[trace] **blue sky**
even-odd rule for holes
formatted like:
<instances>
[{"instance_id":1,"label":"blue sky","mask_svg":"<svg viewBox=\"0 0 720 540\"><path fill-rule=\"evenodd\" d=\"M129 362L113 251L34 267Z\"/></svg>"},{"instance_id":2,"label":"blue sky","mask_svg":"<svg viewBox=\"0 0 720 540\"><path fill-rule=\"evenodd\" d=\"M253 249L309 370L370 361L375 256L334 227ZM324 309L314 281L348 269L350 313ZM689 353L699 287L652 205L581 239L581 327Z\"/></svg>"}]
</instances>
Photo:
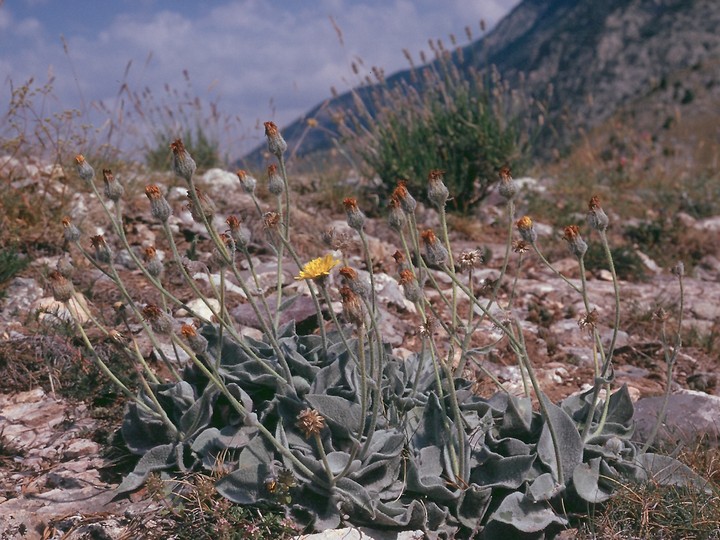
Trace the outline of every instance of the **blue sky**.
<instances>
[{"instance_id":1,"label":"blue sky","mask_svg":"<svg viewBox=\"0 0 720 540\"><path fill-rule=\"evenodd\" d=\"M217 102L221 115L233 119L233 133L225 143L230 154L237 156L263 139L257 123L272 119L282 127L330 95L331 86L342 92L360 82L349 66L360 58L367 69L376 65L388 74L408 66L402 51L406 48L416 59L422 49L429 52L428 39L441 39L447 43L453 33L461 44L466 43L465 28L469 27L476 38L480 35L479 22L483 18L489 29L520 0L194 0L0 0L0 112L6 111L12 85L17 87L31 77L41 84L53 76L54 99L49 105L55 110L78 109L89 114L94 123L101 123L120 106L119 90L125 81L133 91L151 90L155 102L174 107L173 98L167 97L164 85L199 96L205 103ZM147 122L148 114L144 118L130 116L132 122ZM186 69L190 83L183 76Z\"/></svg>"}]
</instances>

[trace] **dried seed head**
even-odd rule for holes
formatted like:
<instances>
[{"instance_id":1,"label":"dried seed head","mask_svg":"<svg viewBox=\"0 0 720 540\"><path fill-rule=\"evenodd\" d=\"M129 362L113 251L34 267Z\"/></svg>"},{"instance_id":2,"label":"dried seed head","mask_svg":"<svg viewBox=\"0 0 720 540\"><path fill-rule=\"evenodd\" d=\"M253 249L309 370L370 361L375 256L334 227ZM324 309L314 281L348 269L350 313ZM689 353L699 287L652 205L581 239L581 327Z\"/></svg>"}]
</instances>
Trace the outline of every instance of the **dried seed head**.
<instances>
[{"instance_id":1,"label":"dried seed head","mask_svg":"<svg viewBox=\"0 0 720 540\"><path fill-rule=\"evenodd\" d=\"M407 269L402 269L399 274L400 275L399 284L402 286L404 295L409 301L414 303L419 302L422 298L422 292L420 289L417 279L411 270Z\"/></svg>"},{"instance_id":2,"label":"dried seed head","mask_svg":"<svg viewBox=\"0 0 720 540\"><path fill-rule=\"evenodd\" d=\"M117 180L110 169L103 169L103 180L105 184L105 188L104 192L106 197L114 202L118 202L124 193L124 188Z\"/></svg>"},{"instance_id":3,"label":"dried seed head","mask_svg":"<svg viewBox=\"0 0 720 540\"><path fill-rule=\"evenodd\" d=\"M500 184L498 189L501 196L507 200L512 200L518 192L518 188L517 184L513 179L509 167L502 167L499 172L500 180Z\"/></svg>"},{"instance_id":4,"label":"dried seed head","mask_svg":"<svg viewBox=\"0 0 720 540\"><path fill-rule=\"evenodd\" d=\"M191 349L196 354L202 354L206 352L208 345L207 339L201 335L197 333L195 327L184 323L181 327L180 332L183 337L187 342Z\"/></svg>"},{"instance_id":5,"label":"dried seed head","mask_svg":"<svg viewBox=\"0 0 720 540\"><path fill-rule=\"evenodd\" d=\"M343 310L343 314L346 320L358 327L362 327L364 324L364 317L363 304L359 295L354 292L349 286L342 286L339 290L342 300Z\"/></svg>"},{"instance_id":6,"label":"dried seed head","mask_svg":"<svg viewBox=\"0 0 720 540\"><path fill-rule=\"evenodd\" d=\"M586 330L591 333L596 327L599 319L597 309L593 309L583 317L579 318L578 325L581 330Z\"/></svg>"},{"instance_id":7,"label":"dried seed head","mask_svg":"<svg viewBox=\"0 0 720 540\"><path fill-rule=\"evenodd\" d=\"M588 204L589 210L587 217L588 223L592 229L600 231L606 231L610 220L600 205L599 196L593 195Z\"/></svg>"},{"instance_id":8,"label":"dried seed head","mask_svg":"<svg viewBox=\"0 0 720 540\"><path fill-rule=\"evenodd\" d=\"M216 207L210 198L206 196L204 192L197 188L194 189L197 197L197 200L200 206L200 210L196 207L195 203L192 199L190 190L187 193L188 201L186 207L190 212L194 220L198 223L203 224L203 214L208 221L211 221L216 211Z\"/></svg>"},{"instance_id":9,"label":"dried seed head","mask_svg":"<svg viewBox=\"0 0 720 540\"><path fill-rule=\"evenodd\" d=\"M95 257L99 262L106 263L110 263L112 256L112 252L107 244L103 235L98 235L91 237L91 245L95 252Z\"/></svg>"},{"instance_id":10,"label":"dried seed head","mask_svg":"<svg viewBox=\"0 0 720 540\"><path fill-rule=\"evenodd\" d=\"M671 271L676 276L680 277L684 276L685 272L684 264L682 261L678 261L673 267Z\"/></svg>"},{"instance_id":11,"label":"dried seed head","mask_svg":"<svg viewBox=\"0 0 720 540\"><path fill-rule=\"evenodd\" d=\"M407 182L406 180L400 180L391 197L398 200L403 211L407 214L413 214L417 206L417 201L412 196L406 188Z\"/></svg>"},{"instance_id":12,"label":"dried seed head","mask_svg":"<svg viewBox=\"0 0 720 540\"><path fill-rule=\"evenodd\" d=\"M192 177L197 167L195 162L188 152L185 148L182 140L179 138L170 144L173 155L173 169L176 175L186 180L190 184L192 180Z\"/></svg>"},{"instance_id":13,"label":"dried seed head","mask_svg":"<svg viewBox=\"0 0 720 540\"><path fill-rule=\"evenodd\" d=\"M80 239L81 235L80 231L72 222L70 218L66 216L62 219L62 223L64 228L63 234L65 241L70 242L76 242Z\"/></svg>"},{"instance_id":14,"label":"dried seed head","mask_svg":"<svg viewBox=\"0 0 720 540\"><path fill-rule=\"evenodd\" d=\"M244 170L238 170L236 173L243 188L245 192L252 195L255 191L257 183L256 179Z\"/></svg>"},{"instance_id":15,"label":"dried seed head","mask_svg":"<svg viewBox=\"0 0 720 540\"><path fill-rule=\"evenodd\" d=\"M269 165L267 170L268 180L268 190L271 194L275 195L279 195L283 193L284 189L284 182L282 177L278 171L278 167L273 164Z\"/></svg>"},{"instance_id":16,"label":"dried seed head","mask_svg":"<svg viewBox=\"0 0 720 540\"><path fill-rule=\"evenodd\" d=\"M279 213L270 211L272 212L266 212L263 216L263 221L264 227L268 230L275 230L280 225L281 217Z\"/></svg>"},{"instance_id":17,"label":"dried seed head","mask_svg":"<svg viewBox=\"0 0 720 540\"><path fill-rule=\"evenodd\" d=\"M444 207L449 196L449 191L443 181L444 177L444 171L435 169L430 171L428 178L429 185L428 186L428 200L439 209Z\"/></svg>"},{"instance_id":18,"label":"dried seed head","mask_svg":"<svg viewBox=\"0 0 720 540\"><path fill-rule=\"evenodd\" d=\"M287 149L287 144L280 133L276 125L272 122L264 122L265 132L267 139L269 152L274 155L279 159L280 159L282 155Z\"/></svg>"},{"instance_id":19,"label":"dried seed head","mask_svg":"<svg viewBox=\"0 0 720 540\"><path fill-rule=\"evenodd\" d=\"M320 414L319 412L313 409L305 409L299 413L298 418L297 426L303 433L306 438L310 438L311 436L318 435L326 426L325 420Z\"/></svg>"},{"instance_id":20,"label":"dried seed head","mask_svg":"<svg viewBox=\"0 0 720 540\"><path fill-rule=\"evenodd\" d=\"M562 238L567 241L570 251L578 258L582 258L587 251L588 247L587 243L582 238L579 232L579 229L577 225L571 225L564 228L564 234Z\"/></svg>"},{"instance_id":21,"label":"dried seed head","mask_svg":"<svg viewBox=\"0 0 720 540\"><path fill-rule=\"evenodd\" d=\"M83 155L79 154L75 156L76 165L76 169L80 178L86 182L86 183L91 184L93 179L95 175L94 169L88 164Z\"/></svg>"},{"instance_id":22,"label":"dried seed head","mask_svg":"<svg viewBox=\"0 0 720 540\"><path fill-rule=\"evenodd\" d=\"M424 323L419 326L418 331L421 337L428 338L432 337L433 334L437 325L436 320L432 317L428 316L425 323Z\"/></svg>"},{"instance_id":23,"label":"dried seed head","mask_svg":"<svg viewBox=\"0 0 720 540\"><path fill-rule=\"evenodd\" d=\"M152 246L147 246L143 252L143 258L147 272L154 278L160 278L164 270L164 265L159 257L156 249Z\"/></svg>"},{"instance_id":24,"label":"dried seed head","mask_svg":"<svg viewBox=\"0 0 720 540\"><path fill-rule=\"evenodd\" d=\"M169 334L172 330L174 323L173 319L164 311L156 305L152 304L147 304L142 310L143 317L150 325L153 331L159 334Z\"/></svg>"},{"instance_id":25,"label":"dried seed head","mask_svg":"<svg viewBox=\"0 0 720 540\"><path fill-rule=\"evenodd\" d=\"M512 244L512 248L515 253L522 254L526 253L530 248L530 244L524 240L513 240Z\"/></svg>"},{"instance_id":26,"label":"dried seed head","mask_svg":"<svg viewBox=\"0 0 720 540\"><path fill-rule=\"evenodd\" d=\"M71 261L68 256L64 256L59 258L56 266L56 270L63 276L69 280L72 276L75 270Z\"/></svg>"},{"instance_id":27,"label":"dried seed head","mask_svg":"<svg viewBox=\"0 0 720 540\"><path fill-rule=\"evenodd\" d=\"M365 223L365 216L358 207L357 200L351 197L343 199L343 203L346 213L348 226L358 231L362 229Z\"/></svg>"},{"instance_id":28,"label":"dried seed head","mask_svg":"<svg viewBox=\"0 0 720 540\"><path fill-rule=\"evenodd\" d=\"M389 202L388 225L394 230L400 232L404 229L407 223L407 217L405 213L401 208L400 201L396 198L392 197Z\"/></svg>"},{"instance_id":29,"label":"dried seed head","mask_svg":"<svg viewBox=\"0 0 720 540\"><path fill-rule=\"evenodd\" d=\"M321 238L322 243L328 248L332 250L346 250L350 244L350 235L346 232L338 232L333 228L322 231Z\"/></svg>"},{"instance_id":30,"label":"dried seed head","mask_svg":"<svg viewBox=\"0 0 720 540\"><path fill-rule=\"evenodd\" d=\"M462 271L468 271L472 270L475 266L479 264L483 261L483 257L481 251L478 249L472 250L463 251L460 256L458 260L460 267Z\"/></svg>"},{"instance_id":31,"label":"dried seed head","mask_svg":"<svg viewBox=\"0 0 720 540\"><path fill-rule=\"evenodd\" d=\"M226 254L223 254L220 250L216 249L213 252L213 257L217 265L222 268L231 264L234 258L236 249L234 240L230 234L226 233L220 233L219 238L226 250Z\"/></svg>"},{"instance_id":32,"label":"dried seed head","mask_svg":"<svg viewBox=\"0 0 720 540\"><path fill-rule=\"evenodd\" d=\"M49 283L54 299L59 302L65 303L69 301L73 296L74 289L72 283L63 275L58 270L54 270L49 273L48 278Z\"/></svg>"},{"instance_id":33,"label":"dried seed head","mask_svg":"<svg viewBox=\"0 0 720 540\"><path fill-rule=\"evenodd\" d=\"M166 222L172 213L172 208L163 195L160 189L157 185L148 185L145 189L145 193L151 204L151 215L163 223Z\"/></svg>"},{"instance_id":34,"label":"dried seed head","mask_svg":"<svg viewBox=\"0 0 720 540\"><path fill-rule=\"evenodd\" d=\"M532 245L536 242L537 238L537 234L534 229L534 225L532 219L526 215L519 219L516 223L518 229L521 237L525 241Z\"/></svg>"},{"instance_id":35,"label":"dried seed head","mask_svg":"<svg viewBox=\"0 0 720 540\"><path fill-rule=\"evenodd\" d=\"M421 233L421 237L424 242L426 250L426 256L428 263L433 265L442 266L446 263L448 256L447 249L440 243L432 230L428 229Z\"/></svg>"},{"instance_id":36,"label":"dried seed head","mask_svg":"<svg viewBox=\"0 0 720 540\"><path fill-rule=\"evenodd\" d=\"M653 318L654 318L662 322L665 322L669 320L670 315L663 307L659 307L653 314Z\"/></svg>"}]
</instances>

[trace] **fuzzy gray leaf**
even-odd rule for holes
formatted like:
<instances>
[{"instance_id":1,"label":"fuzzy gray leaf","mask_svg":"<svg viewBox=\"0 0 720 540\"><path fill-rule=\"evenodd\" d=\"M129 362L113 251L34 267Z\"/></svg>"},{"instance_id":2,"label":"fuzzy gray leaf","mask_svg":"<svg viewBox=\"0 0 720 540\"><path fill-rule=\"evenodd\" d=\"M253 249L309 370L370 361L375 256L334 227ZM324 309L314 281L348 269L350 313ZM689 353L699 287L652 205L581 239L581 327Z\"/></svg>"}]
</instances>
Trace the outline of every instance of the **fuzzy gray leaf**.
<instances>
[{"instance_id":1,"label":"fuzzy gray leaf","mask_svg":"<svg viewBox=\"0 0 720 540\"><path fill-rule=\"evenodd\" d=\"M578 495L584 500L590 503L600 503L609 499L612 495L612 489L601 485L600 482L600 466L603 458L592 458L588 463L579 463L573 472L573 484Z\"/></svg>"},{"instance_id":2,"label":"fuzzy gray leaf","mask_svg":"<svg viewBox=\"0 0 720 540\"><path fill-rule=\"evenodd\" d=\"M583 453L583 443L575 423L561 408L551 403L545 395L541 394L539 398L543 400L549 416L548 420L552 425L558 439L560 454L560 462L564 478L566 482L570 479L574 469L582 461ZM557 459L547 422L543 427L537 446L537 453L544 464L548 466L558 480Z\"/></svg>"},{"instance_id":3,"label":"fuzzy gray leaf","mask_svg":"<svg viewBox=\"0 0 720 540\"><path fill-rule=\"evenodd\" d=\"M509 525L525 533L533 533L543 531L554 524L562 526L568 524L565 519L555 514L551 507L545 503L538 503L533 501L519 492L513 492L505 498L497 509L490 517L490 522L495 521Z\"/></svg>"},{"instance_id":4,"label":"fuzzy gray leaf","mask_svg":"<svg viewBox=\"0 0 720 540\"><path fill-rule=\"evenodd\" d=\"M146 453L140 460L133 471L128 475L118 487L116 491L118 496L133 491L141 487L151 472L163 470L170 468L175 464L176 458L175 448L177 444L166 444L157 446Z\"/></svg>"}]
</instances>

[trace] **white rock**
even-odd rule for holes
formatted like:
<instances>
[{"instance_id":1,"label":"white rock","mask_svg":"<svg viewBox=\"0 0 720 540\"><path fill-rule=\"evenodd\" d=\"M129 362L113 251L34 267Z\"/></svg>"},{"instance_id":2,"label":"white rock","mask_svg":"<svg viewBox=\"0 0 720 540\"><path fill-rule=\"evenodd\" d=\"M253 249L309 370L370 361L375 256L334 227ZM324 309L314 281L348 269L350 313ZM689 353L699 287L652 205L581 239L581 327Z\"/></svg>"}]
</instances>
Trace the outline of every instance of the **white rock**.
<instances>
[{"instance_id":1,"label":"white rock","mask_svg":"<svg viewBox=\"0 0 720 540\"><path fill-rule=\"evenodd\" d=\"M85 311L89 310L88 304L86 299L82 293L76 292L74 297L66 304L59 302L52 297L44 297L35 302L32 306L31 310L39 312L39 321L47 323L54 324L70 322L76 320L82 324L86 323L90 319Z\"/></svg>"},{"instance_id":2,"label":"white rock","mask_svg":"<svg viewBox=\"0 0 720 540\"><path fill-rule=\"evenodd\" d=\"M344 528L342 529L329 530L314 534L297 536L293 540L419 540L425 537L423 531L406 531L397 533L386 531L380 531L364 528Z\"/></svg>"},{"instance_id":3,"label":"white rock","mask_svg":"<svg viewBox=\"0 0 720 540\"><path fill-rule=\"evenodd\" d=\"M214 298L207 299L207 303L199 298L195 298L186 303L191 310L199 316L209 321L212 320L213 315L208 303L217 314L220 310L220 304L218 300ZM187 317L191 315L186 309L180 308L176 313L176 317ZM205 274L197 274L201 276ZM193 276L196 280L197 277Z\"/></svg>"}]
</instances>

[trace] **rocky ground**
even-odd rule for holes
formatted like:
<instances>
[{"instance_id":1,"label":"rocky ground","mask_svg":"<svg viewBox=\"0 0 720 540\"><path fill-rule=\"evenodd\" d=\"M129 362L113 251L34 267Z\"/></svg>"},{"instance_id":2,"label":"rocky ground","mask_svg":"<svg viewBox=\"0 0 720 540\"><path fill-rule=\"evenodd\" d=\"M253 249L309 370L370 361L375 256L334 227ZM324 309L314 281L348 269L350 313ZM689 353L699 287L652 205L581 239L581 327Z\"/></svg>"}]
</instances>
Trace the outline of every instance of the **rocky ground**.
<instances>
[{"instance_id":1,"label":"rocky ground","mask_svg":"<svg viewBox=\"0 0 720 540\"><path fill-rule=\"evenodd\" d=\"M141 493L130 500L111 501L123 466L109 441L120 420L122 401L96 373L65 321L63 307L55 303L43 276L65 255L52 250L2 286L5 291L0 308L0 462L0 539L29 538L149 538L158 507ZM522 321L528 346L545 391L554 401L587 388L592 381L593 363L590 337L577 323L586 314L582 299L530 252L524 254L510 312ZM690 441L703 436L715 441L719 439L720 395L717 352L711 348L720 316L720 263L709 258L684 279L685 308L682 325L685 345L678 356L665 436L674 441ZM615 373L618 384L627 384L636 403L638 438L650 432L667 380L659 322L653 315L661 307L671 314L668 329L675 328L679 291L677 278L647 259L648 282L621 282L621 329L617 338ZM412 305L404 299L395 271L396 239L381 219L371 219L367 226L385 337L401 356L415 350L419 320ZM450 238L457 251L481 248L487 256L473 274L473 287L481 294L498 275L504 255L502 207L489 203L473 221L458 222ZM263 232L248 196L240 194L236 177L216 170L206 173L203 183L224 213L238 212L253 234L253 251L261 283L273 286L275 268L262 240ZM333 226L339 233L346 229L342 213L327 208L327 202L309 192L310 203L293 208L294 242L301 255L311 259L326 253L319 240L319 232ZM78 293L102 321L114 328L113 304L121 298L114 286L70 247ZM126 231L135 246L157 245L162 251L163 239L149 213L141 182L127 191L132 198L125 208ZM600 332L606 344L612 338L613 286L605 270L588 275L591 305L597 308ZM509 392L522 393L522 380L512 354L501 342L493 351L476 358ZM106 222L93 195L77 193L70 198L67 213L88 235L107 231ZM168 197L176 212L170 221L185 250L199 237L196 247L201 258L207 258L199 228L182 208L185 189L169 188ZM67 193L67 181L60 172L38 170L35 174L12 175L12 190L37 190L41 185L51 193ZM147 303L158 295L143 279L125 252L116 249L116 265L133 296ZM256 333L242 294L231 287L227 301L234 316L250 335ZM465 374L477 381L477 391L488 396L496 391L493 381L475 364ZM485 346L500 337L493 325L483 323L473 337L473 345ZM553 266L579 285L575 259L553 256ZM559 232L538 224L541 245L562 245ZM285 276L288 292L304 293L304 285L292 279L298 268L288 263ZM167 277L184 300L192 301L192 294L169 267ZM688 223L692 226L717 236L720 218ZM417 222L436 229L438 219L433 211L420 209ZM299 323L313 315L300 301L291 315ZM436 272L440 294L450 295L450 282ZM500 290L500 306L505 306L511 291L509 278ZM95 333L90 335L112 359L112 346ZM361 270L364 266L351 239L351 264ZM62 245L60 223L47 237ZM143 354L153 360L151 343L142 341ZM510 270L514 276L519 256L511 253ZM151 180L169 186L175 181L163 176ZM461 303L460 313L469 313L468 303ZM207 280L198 285L209 291ZM296 188L312 192L311 185ZM221 218L217 227L226 228Z\"/></svg>"}]
</instances>

